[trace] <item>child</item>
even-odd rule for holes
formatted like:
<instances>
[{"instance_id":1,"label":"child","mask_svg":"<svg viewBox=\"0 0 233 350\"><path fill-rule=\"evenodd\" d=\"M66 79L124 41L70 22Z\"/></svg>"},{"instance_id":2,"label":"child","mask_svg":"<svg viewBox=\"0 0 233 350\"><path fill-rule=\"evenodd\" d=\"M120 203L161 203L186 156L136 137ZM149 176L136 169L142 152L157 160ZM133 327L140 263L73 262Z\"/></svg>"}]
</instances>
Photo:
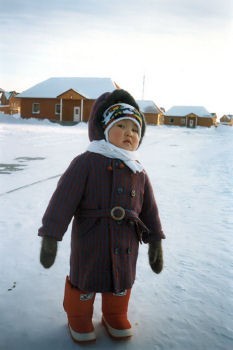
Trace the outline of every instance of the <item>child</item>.
<instances>
[{"instance_id":1,"label":"child","mask_svg":"<svg viewBox=\"0 0 233 350\"><path fill-rule=\"evenodd\" d=\"M134 98L126 91L119 89L102 95L95 101L88 124L89 138L91 142L86 152L76 157L60 179L43 217L42 226L39 230L39 236L43 237L41 250L40 261L45 268L49 268L54 262L57 249L57 241L61 241L73 217L71 244L70 273L66 280L63 306L67 314L69 330L74 341L81 342L94 341L96 338L92 321L94 299L96 293L102 293L102 322L110 336L119 339L126 339L132 335L131 325L127 318L128 305L131 289L135 279L139 242L149 243L149 262L152 269L155 273L161 273L163 266L163 259L161 239L165 238L162 230L157 207L151 184L145 171L137 159L136 151L140 144L145 132L145 120Z\"/></svg>"}]
</instances>

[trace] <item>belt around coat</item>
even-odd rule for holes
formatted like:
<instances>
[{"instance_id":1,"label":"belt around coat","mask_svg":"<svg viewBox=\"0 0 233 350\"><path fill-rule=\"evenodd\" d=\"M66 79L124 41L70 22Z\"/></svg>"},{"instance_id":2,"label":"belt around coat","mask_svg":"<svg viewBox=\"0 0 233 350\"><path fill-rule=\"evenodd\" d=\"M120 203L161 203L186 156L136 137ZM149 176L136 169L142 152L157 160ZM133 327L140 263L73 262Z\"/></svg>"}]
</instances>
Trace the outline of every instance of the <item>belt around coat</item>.
<instances>
[{"instance_id":1,"label":"belt around coat","mask_svg":"<svg viewBox=\"0 0 233 350\"><path fill-rule=\"evenodd\" d=\"M140 242L142 243L142 237L143 233L149 234L150 231L142 221L141 221L136 212L130 209L126 209L120 206L116 206L110 209L85 209L81 210L78 212L78 216L85 217L109 217L118 222L124 220L133 221L136 225L136 229L138 236Z\"/></svg>"}]
</instances>

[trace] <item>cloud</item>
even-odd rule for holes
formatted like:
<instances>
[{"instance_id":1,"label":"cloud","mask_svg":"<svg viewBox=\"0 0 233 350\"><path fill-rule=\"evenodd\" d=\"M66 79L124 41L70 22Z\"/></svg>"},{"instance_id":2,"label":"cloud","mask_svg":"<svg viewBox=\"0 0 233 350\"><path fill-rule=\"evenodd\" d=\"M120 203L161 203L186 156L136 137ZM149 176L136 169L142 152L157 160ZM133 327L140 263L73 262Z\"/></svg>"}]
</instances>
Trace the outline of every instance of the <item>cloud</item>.
<instances>
[{"instance_id":1,"label":"cloud","mask_svg":"<svg viewBox=\"0 0 233 350\"><path fill-rule=\"evenodd\" d=\"M193 19L204 18L208 19L215 18L221 18L228 19L232 18L232 12L233 6L231 0L221 0L223 1L215 0L192 0L188 1L184 0L165 0L160 3L160 7L162 11L168 13L173 14L179 17L184 17L188 19Z\"/></svg>"},{"instance_id":2,"label":"cloud","mask_svg":"<svg viewBox=\"0 0 233 350\"><path fill-rule=\"evenodd\" d=\"M57 15L65 14L90 15L103 20L117 21L120 28L123 21L126 25L128 20L130 24L132 19L139 18L142 20L148 20L155 21L159 18L163 19L165 16L174 17L188 21L193 21L203 19L209 20L214 19L231 20L233 15L233 7L232 0L181 0L100 0L65 0L49 0L51 1L43 0L38 1L24 0L11 0L10 2L4 1L4 6L1 6L1 16L8 16L9 19L18 20L31 18L40 21L54 17ZM141 23L135 22L135 29Z\"/></svg>"}]
</instances>

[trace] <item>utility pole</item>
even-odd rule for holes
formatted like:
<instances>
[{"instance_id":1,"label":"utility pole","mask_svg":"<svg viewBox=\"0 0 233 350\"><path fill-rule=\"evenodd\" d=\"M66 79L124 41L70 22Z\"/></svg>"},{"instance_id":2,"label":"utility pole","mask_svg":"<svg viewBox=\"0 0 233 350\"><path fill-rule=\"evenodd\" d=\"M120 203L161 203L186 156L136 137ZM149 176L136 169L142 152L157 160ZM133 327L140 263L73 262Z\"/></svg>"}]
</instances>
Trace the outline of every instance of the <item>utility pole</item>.
<instances>
[{"instance_id":1,"label":"utility pole","mask_svg":"<svg viewBox=\"0 0 233 350\"><path fill-rule=\"evenodd\" d=\"M143 76L142 89L142 100L144 100L144 96L145 82L145 73Z\"/></svg>"}]
</instances>

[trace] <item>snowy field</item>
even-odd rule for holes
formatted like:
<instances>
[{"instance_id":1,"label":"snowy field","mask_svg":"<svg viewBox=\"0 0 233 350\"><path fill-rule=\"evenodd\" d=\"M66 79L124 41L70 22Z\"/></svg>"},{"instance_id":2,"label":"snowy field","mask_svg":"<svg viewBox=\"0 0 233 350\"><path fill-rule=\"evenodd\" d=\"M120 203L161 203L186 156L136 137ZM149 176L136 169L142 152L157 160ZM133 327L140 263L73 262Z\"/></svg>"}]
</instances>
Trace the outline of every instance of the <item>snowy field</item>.
<instances>
[{"instance_id":1,"label":"snowy field","mask_svg":"<svg viewBox=\"0 0 233 350\"><path fill-rule=\"evenodd\" d=\"M155 275L149 268L146 245L140 246L136 281L133 288L129 309L129 315L134 331L132 339L126 342L115 342L109 339L100 322L101 316L100 294L95 301L94 322L98 339L95 344L85 346L86 349L169 350L233 350L233 235L233 127L221 126L217 128L198 128L194 129L160 126L148 126L146 136L140 149L141 160L150 176L155 192L164 229L167 239L163 241L165 261L164 271L159 275ZM40 239L37 234L45 208L60 176L75 156L85 150L88 144L87 129L86 123L73 126L62 126L45 121L23 120L0 115L0 141L1 145L0 170L0 231L0 350L68 350L81 348L70 339L66 323L66 316L62 307L65 278L69 270L70 227L59 247L58 254L54 267L46 271L39 263Z\"/></svg>"}]
</instances>

